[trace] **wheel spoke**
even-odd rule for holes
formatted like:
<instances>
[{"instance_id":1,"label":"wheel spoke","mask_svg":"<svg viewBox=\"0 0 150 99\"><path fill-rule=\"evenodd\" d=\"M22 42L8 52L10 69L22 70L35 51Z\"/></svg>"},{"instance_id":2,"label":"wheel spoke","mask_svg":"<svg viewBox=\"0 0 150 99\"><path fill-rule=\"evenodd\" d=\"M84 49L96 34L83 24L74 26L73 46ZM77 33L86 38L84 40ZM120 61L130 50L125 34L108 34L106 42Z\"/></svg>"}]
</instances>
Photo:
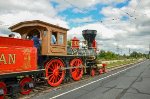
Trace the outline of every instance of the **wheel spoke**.
<instances>
[{"instance_id":1,"label":"wheel spoke","mask_svg":"<svg viewBox=\"0 0 150 99\"><path fill-rule=\"evenodd\" d=\"M57 80L58 82L61 78L59 75L57 78Z\"/></svg>"},{"instance_id":2,"label":"wheel spoke","mask_svg":"<svg viewBox=\"0 0 150 99\"><path fill-rule=\"evenodd\" d=\"M51 74L47 77L49 78L54 75L52 74Z\"/></svg>"},{"instance_id":3,"label":"wheel spoke","mask_svg":"<svg viewBox=\"0 0 150 99\"><path fill-rule=\"evenodd\" d=\"M53 72L48 72L49 74L53 74Z\"/></svg>"},{"instance_id":4,"label":"wheel spoke","mask_svg":"<svg viewBox=\"0 0 150 99\"><path fill-rule=\"evenodd\" d=\"M54 83L55 77L54 75L51 81L53 82L51 83Z\"/></svg>"},{"instance_id":5,"label":"wheel spoke","mask_svg":"<svg viewBox=\"0 0 150 99\"><path fill-rule=\"evenodd\" d=\"M54 64L50 64L48 68L51 68L53 71L54 67Z\"/></svg>"},{"instance_id":6,"label":"wheel spoke","mask_svg":"<svg viewBox=\"0 0 150 99\"><path fill-rule=\"evenodd\" d=\"M57 83L57 81L58 77L55 77L55 81L54 79L55 83Z\"/></svg>"},{"instance_id":7,"label":"wheel spoke","mask_svg":"<svg viewBox=\"0 0 150 99\"><path fill-rule=\"evenodd\" d=\"M53 67L55 70L56 66L55 62L51 63L53 64Z\"/></svg>"},{"instance_id":8,"label":"wheel spoke","mask_svg":"<svg viewBox=\"0 0 150 99\"><path fill-rule=\"evenodd\" d=\"M57 67L57 62L55 62L55 70Z\"/></svg>"},{"instance_id":9,"label":"wheel spoke","mask_svg":"<svg viewBox=\"0 0 150 99\"><path fill-rule=\"evenodd\" d=\"M56 63L57 68L59 68L59 63Z\"/></svg>"},{"instance_id":10,"label":"wheel spoke","mask_svg":"<svg viewBox=\"0 0 150 99\"><path fill-rule=\"evenodd\" d=\"M51 75L53 76L49 77L49 81L53 81L52 80L54 77L54 75Z\"/></svg>"},{"instance_id":11,"label":"wheel spoke","mask_svg":"<svg viewBox=\"0 0 150 99\"><path fill-rule=\"evenodd\" d=\"M58 68L62 67L60 63L58 63Z\"/></svg>"},{"instance_id":12,"label":"wheel spoke","mask_svg":"<svg viewBox=\"0 0 150 99\"><path fill-rule=\"evenodd\" d=\"M56 67L58 70L59 66L58 68L58 63L56 61Z\"/></svg>"},{"instance_id":13,"label":"wheel spoke","mask_svg":"<svg viewBox=\"0 0 150 99\"><path fill-rule=\"evenodd\" d=\"M53 71L53 70L52 66L53 68L52 64L51 67L50 65L48 69L52 71Z\"/></svg>"},{"instance_id":14,"label":"wheel spoke","mask_svg":"<svg viewBox=\"0 0 150 99\"><path fill-rule=\"evenodd\" d=\"M76 67L78 63L78 61L75 61L74 66Z\"/></svg>"},{"instance_id":15,"label":"wheel spoke","mask_svg":"<svg viewBox=\"0 0 150 99\"><path fill-rule=\"evenodd\" d=\"M61 75L60 74L57 76L61 78Z\"/></svg>"}]
</instances>

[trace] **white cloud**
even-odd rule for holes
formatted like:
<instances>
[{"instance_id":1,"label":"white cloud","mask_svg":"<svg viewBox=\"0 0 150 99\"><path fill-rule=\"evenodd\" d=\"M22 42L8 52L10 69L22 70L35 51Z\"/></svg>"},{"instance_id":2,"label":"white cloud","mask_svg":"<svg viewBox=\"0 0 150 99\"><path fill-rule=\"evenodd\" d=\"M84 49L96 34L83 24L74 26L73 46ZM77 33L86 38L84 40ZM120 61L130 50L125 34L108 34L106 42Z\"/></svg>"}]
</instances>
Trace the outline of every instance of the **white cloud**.
<instances>
[{"instance_id":1,"label":"white cloud","mask_svg":"<svg viewBox=\"0 0 150 99\"><path fill-rule=\"evenodd\" d=\"M70 19L69 21L75 23L83 23L90 22L94 21L92 17L90 15L89 17L79 18Z\"/></svg>"},{"instance_id":2,"label":"white cloud","mask_svg":"<svg viewBox=\"0 0 150 99\"><path fill-rule=\"evenodd\" d=\"M66 22L62 20L58 17L54 17L52 18L48 16L41 13L33 12L25 11L21 11L23 12L16 13L10 14L12 13L3 15L0 16L1 21L2 20L6 20L2 22L4 22L4 24L13 25L19 22L23 21L34 20L38 20L45 21L50 23L55 24L68 28L68 26Z\"/></svg>"},{"instance_id":3,"label":"white cloud","mask_svg":"<svg viewBox=\"0 0 150 99\"><path fill-rule=\"evenodd\" d=\"M71 38L76 35L78 38L82 38L81 37L82 30L90 29L95 30L97 30L97 38L98 40L103 39L112 39L116 37L114 36L120 33L120 31L113 29L108 29L108 27L107 27L102 24L98 23L93 23L95 24L90 24L75 28L72 28L68 33L68 37Z\"/></svg>"},{"instance_id":4,"label":"white cloud","mask_svg":"<svg viewBox=\"0 0 150 99\"><path fill-rule=\"evenodd\" d=\"M141 47L142 46L136 45L126 45L127 48L136 49Z\"/></svg>"},{"instance_id":5,"label":"white cloud","mask_svg":"<svg viewBox=\"0 0 150 99\"><path fill-rule=\"evenodd\" d=\"M5 0L1 0L0 3L0 12L3 13L13 13L17 12L16 13L20 11L27 11L36 12L48 14L51 16L54 16L58 13L56 13L54 8L51 6L50 5L50 1L48 0L35 0L37 1L33 0L20 0L22 1L18 0L7 0L7 3Z\"/></svg>"},{"instance_id":6,"label":"white cloud","mask_svg":"<svg viewBox=\"0 0 150 99\"><path fill-rule=\"evenodd\" d=\"M108 7L104 7L101 11L101 13L107 17L113 18L113 19L117 18L122 15L126 13L121 12L121 10L110 6Z\"/></svg>"},{"instance_id":7,"label":"white cloud","mask_svg":"<svg viewBox=\"0 0 150 99\"><path fill-rule=\"evenodd\" d=\"M20 0L8 0L7 2L2 0L0 2L0 23L1 23L0 27L2 28L2 26L7 25L9 25L5 27L5 28L15 24L22 21L37 20L45 21L53 24L61 26L67 28L69 28L68 23L62 18L57 15L57 12L53 7L50 2L50 0ZM11 32L7 29L4 30L8 32L3 33L5 34L9 34ZM1 33L2 31L2 29L0 29Z\"/></svg>"}]
</instances>

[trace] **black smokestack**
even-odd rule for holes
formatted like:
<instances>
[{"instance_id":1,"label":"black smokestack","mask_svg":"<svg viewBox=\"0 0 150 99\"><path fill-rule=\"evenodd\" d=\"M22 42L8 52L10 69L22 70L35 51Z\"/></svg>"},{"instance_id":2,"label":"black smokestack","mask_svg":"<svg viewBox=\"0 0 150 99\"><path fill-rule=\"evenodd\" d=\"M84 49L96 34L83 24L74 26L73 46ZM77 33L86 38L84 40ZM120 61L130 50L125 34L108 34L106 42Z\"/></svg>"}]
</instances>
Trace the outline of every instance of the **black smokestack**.
<instances>
[{"instance_id":1,"label":"black smokestack","mask_svg":"<svg viewBox=\"0 0 150 99\"><path fill-rule=\"evenodd\" d=\"M83 29L82 34L84 38L87 42L88 43L88 47L91 48L92 46L93 39L94 41L97 33L97 31L95 30L84 30Z\"/></svg>"}]
</instances>

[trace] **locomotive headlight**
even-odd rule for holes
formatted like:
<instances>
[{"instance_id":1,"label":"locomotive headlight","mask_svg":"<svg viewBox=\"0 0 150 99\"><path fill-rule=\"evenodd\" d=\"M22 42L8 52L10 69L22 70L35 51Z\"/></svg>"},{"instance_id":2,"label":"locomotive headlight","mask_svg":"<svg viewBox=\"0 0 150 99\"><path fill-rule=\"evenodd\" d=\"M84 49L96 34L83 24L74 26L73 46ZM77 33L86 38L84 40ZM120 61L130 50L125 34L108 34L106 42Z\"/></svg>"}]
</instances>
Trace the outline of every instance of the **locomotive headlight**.
<instances>
[{"instance_id":1,"label":"locomotive headlight","mask_svg":"<svg viewBox=\"0 0 150 99\"><path fill-rule=\"evenodd\" d=\"M3 96L4 94L4 90L2 89L0 89L0 96Z\"/></svg>"}]
</instances>

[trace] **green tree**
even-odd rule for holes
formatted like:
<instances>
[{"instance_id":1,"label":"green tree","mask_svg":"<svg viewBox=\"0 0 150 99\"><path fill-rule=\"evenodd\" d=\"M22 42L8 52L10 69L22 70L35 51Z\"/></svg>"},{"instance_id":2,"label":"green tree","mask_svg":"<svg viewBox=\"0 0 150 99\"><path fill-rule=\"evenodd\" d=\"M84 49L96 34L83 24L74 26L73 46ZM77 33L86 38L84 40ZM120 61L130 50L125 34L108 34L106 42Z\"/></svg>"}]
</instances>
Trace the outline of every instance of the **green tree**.
<instances>
[{"instance_id":1,"label":"green tree","mask_svg":"<svg viewBox=\"0 0 150 99\"><path fill-rule=\"evenodd\" d=\"M133 51L130 55L131 58L141 58L145 57L145 54L139 52Z\"/></svg>"},{"instance_id":2,"label":"green tree","mask_svg":"<svg viewBox=\"0 0 150 99\"><path fill-rule=\"evenodd\" d=\"M114 53L115 52L101 50L99 54L98 53L98 58L101 59L110 60L119 58L118 57L118 55Z\"/></svg>"},{"instance_id":3,"label":"green tree","mask_svg":"<svg viewBox=\"0 0 150 99\"><path fill-rule=\"evenodd\" d=\"M71 40L68 40L67 43L68 46L71 46Z\"/></svg>"}]
</instances>

